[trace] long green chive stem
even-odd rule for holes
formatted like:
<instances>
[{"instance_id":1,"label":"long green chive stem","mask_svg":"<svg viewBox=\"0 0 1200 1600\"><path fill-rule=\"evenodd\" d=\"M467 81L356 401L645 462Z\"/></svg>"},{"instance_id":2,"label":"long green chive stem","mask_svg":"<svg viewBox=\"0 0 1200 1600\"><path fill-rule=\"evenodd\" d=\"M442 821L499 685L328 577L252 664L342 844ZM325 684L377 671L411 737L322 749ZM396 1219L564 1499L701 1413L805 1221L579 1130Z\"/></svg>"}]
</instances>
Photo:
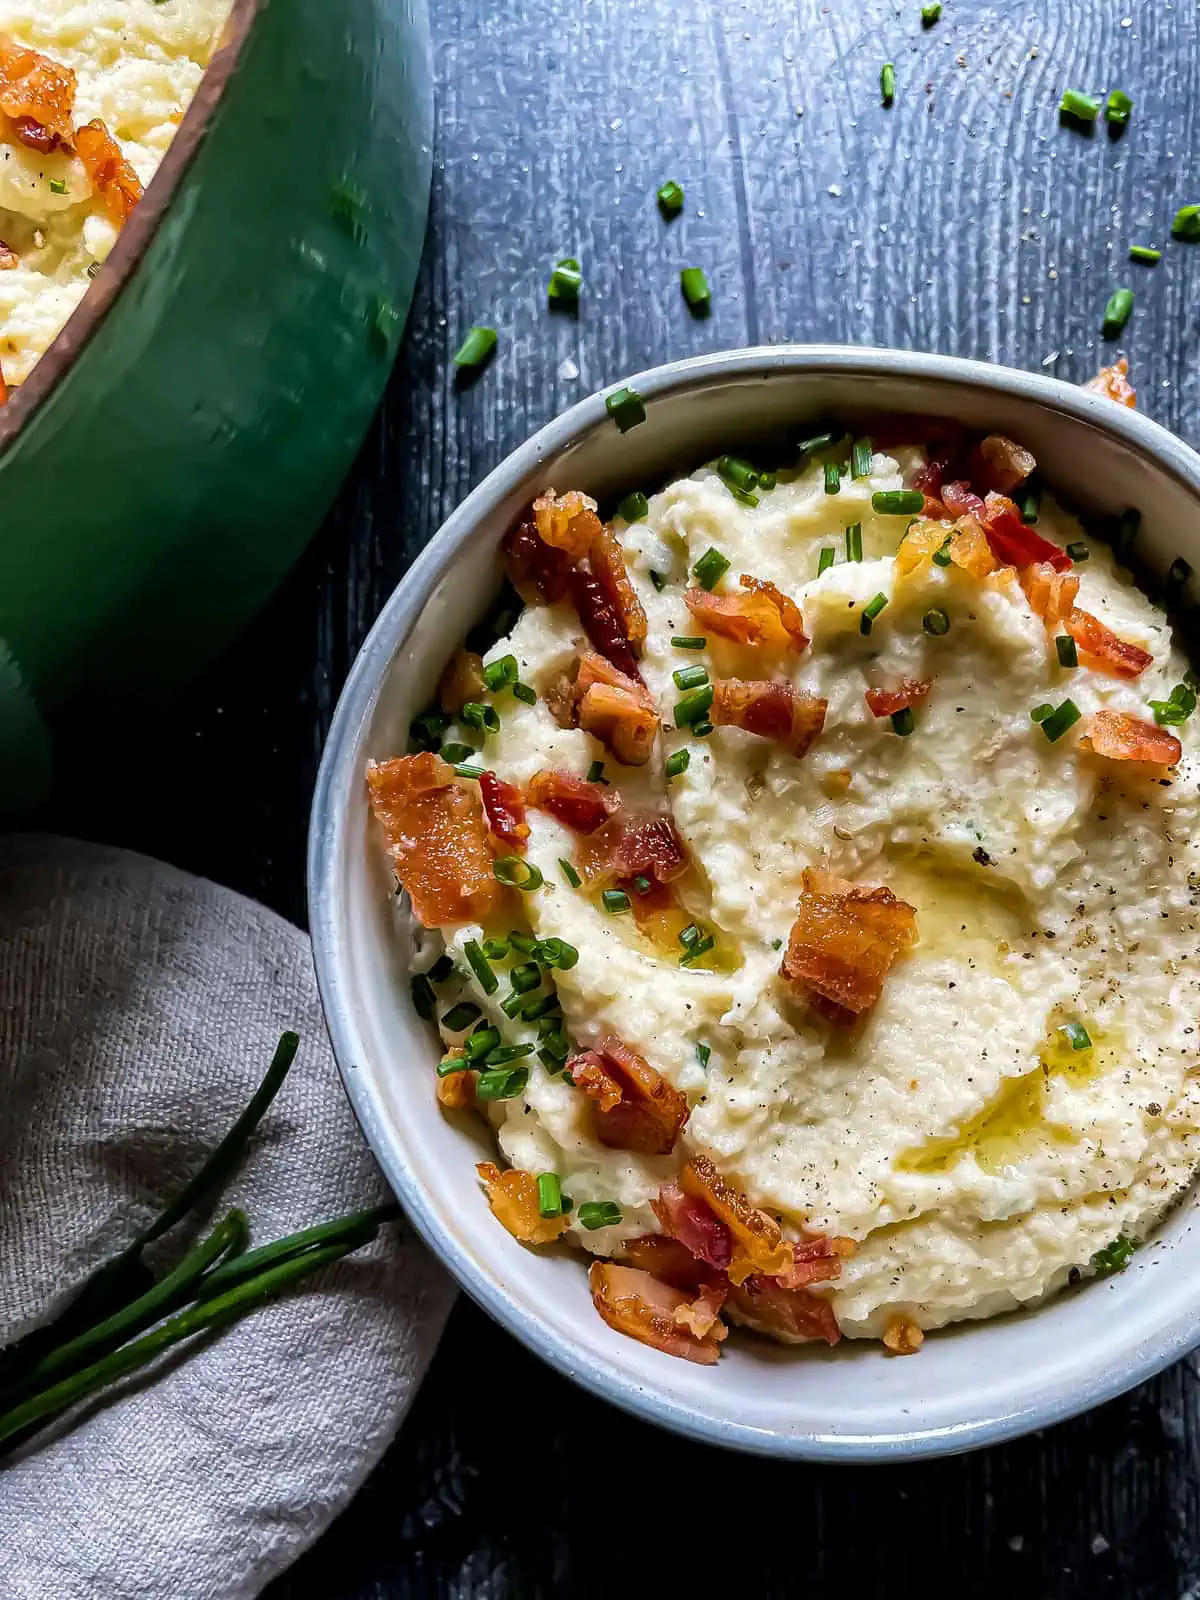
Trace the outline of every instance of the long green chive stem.
<instances>
[{"instance_id":1,"label":"long green chive stem","mask_svg":"<svg viewBox=\"0 0 1200 1600\"><path fill-rule=\"evenodd\" d=\"M1126 325L1132 312L1134 301L1134 292L1127 288L1120 288L1111 295L1106 305L1102 323L1102 336L1107 339L1117 338Z\"/></svg>"},{"instance_id":2,"label":"long green chive stem","mask_svg":"<svg viewBox=\"0 0 1200 1600\"><path fill-rule=\"evenodd\" d=\"M473 326L452 359L458 369L476 370L482 367L491 356L497 344L498 336L495 329L485 326Z\"/></svg>"},{"instance_id":3,"label":"long green chive stem","mask_svg":"<svg viewBox=\"0 0 1200 1600\"><path fill-rule=\"evenodd\" d=\"M316 1249L332 1245L347 1245L353 1249L374 1240L381 1225L401 1218L400 1206L393 1202L381 1206L360 1210L329 1221L302 1229L225 1261L208 1272L199 1286L196 1297L198 1301L210 1300L255 1277L267 1269Z\"/></svg>"}]
</instances>

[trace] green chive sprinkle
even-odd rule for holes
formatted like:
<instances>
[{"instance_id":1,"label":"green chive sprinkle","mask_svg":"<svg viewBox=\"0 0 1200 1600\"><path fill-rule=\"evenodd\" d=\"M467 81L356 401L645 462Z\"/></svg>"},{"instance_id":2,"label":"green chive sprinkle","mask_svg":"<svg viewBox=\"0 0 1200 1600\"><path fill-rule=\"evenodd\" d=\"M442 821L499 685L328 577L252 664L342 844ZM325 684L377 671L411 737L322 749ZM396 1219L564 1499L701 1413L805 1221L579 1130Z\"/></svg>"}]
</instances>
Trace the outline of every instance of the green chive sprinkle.
<instances>
[{"instance_id":1,"label":"green chive sprinkle","mask_svg":"<svg viewBox=\"0 0 1200 1600\"><path fill-rule=\"evenodd\" d=\"M410 739L422 749L436 750L440 744L442 736L448 728L451 720L449 716L437 710L429 710L414 718L410 726Z\"/></svg>"},{"instance_id":2,"label":"green chive sprinkle","mask_svg":"<svg viewBox=\"0 0 1200 1600\"><path fill-rule=\"evenodd\" d=\"M466 1041L466 1061L472 1065L480 1061L493 1049L501 1045L501 1034L497 1028L484 1025L471 1034Z\"/></svg>"},{"instance_id":3,"label":"green chive sprinkle","mask_svg":"<svg viewBox=\"0 0 1200 1600\"><path fill-rule=\"evenodd\" d=\"M442 746L440 753L442 758L453 765L468 762L476 753L473 747L463 743L455 742L448 742Z\"/></svg>"},{"instance_id":4,"label":"green chive sprinkle","mask_svg":"<svg viewBox=\"0 0 1200 1600\"><path fill-rule=\"evenodd\" d=\"M1018 493L1017 503L1023 523L1032 524L1037 522L1039 517L1042 491L1040 485L1035 481L1030 481Z\"/></svg>"},{"instance_id":5,"label":"green chive sprinkle","mask_svg":"<svg viewBox=\"0 0 1200 1600\"><path fill-rule=\"evenodd\" d=\"M879 593L864 607L860 620L860 632L864 635L868 635L872 632L873 622L888 604L887 594Z\"/></svg>"},{"instance_id":6,"label":"green chive sprinkle","mask_svg":"<svg viewBox=\"0 0 1200 1600\"><path fill-rule=\"evenodd\" d=\"M435 984L443 982L450 976L454 969L453 960L447 952L442 954L428 971L428 978Z\"/></svg>"},{"instance_id":7,"label":"green chive sprinkle","mask_svg":"<svg viewBox=\"0 0 1200 1600\"><path fill-rule=\"evenodd\" d=\"M687 769L690 759L690 752L686 747L672 753L666 760L664 768L667 779L679 776Z\"/></svg>"},{"instance_id":8,"label":"green chive sprinkle","mask_svg":"<svg viewBox=\"0 0 1200 1600\"><path fill-rule=\"evenodd\" d=\"M760 473L759 480L759 486L765 491L773 490L777 485L777 475L773 472L768 471Z\"/></svg>"},{"instance_id":9,"label":"green chive sprinkle","mask_svg":"<svg viewBox=\"0 0 1200 1600\"><path fill-rule=\"evenodd\" d=\"M441 1019L442 1026L451 1032L463 1032L481 1016L480 1008L472 1002L462 1000L445 1012Z\"/></svg>"},{"instance_id":10,"label":"green chive sprinkle","mask_svg":"<svg viewBox=\"0 0 1200 1600\"><path fill-rule=\"evenodd\" d=\"M485 1064L490 1067L505 1066L512 1062L523 1058L532 1053L533 1046L528 1043L509 1045L501 1045L494 1048L489 1052Z\"/></svg>"},{"instance_id":11,"label":"green chive sprinkle","mask_svg":"<svg viewBox=\"0 0 1200 1600\"><path fill-rule=\"evenodd\" d=\"M415 1009L423 1020L431 1020L435 1014L437 1001L430 979L425 973L413 975L410 984L410 992Z\"/></svg>"},{"instance_id":12,"label":"green chive sprinkle","mask_svg":"<svg viewBox=\"0 0 1200 1600\"><path fill-rule=\"evenodd\" d=\"M690 923L678 934L678 941L686 950L698 943L702 936L701 929L694 923Z\"/></svg>"},{"instance_id":13,"label":"green chive sprinkle","mask_svg":"<svg viewBox=\"0 0 1200 1600\"><path fill-rule=\"evenodd\" d=\"M1095 123L1100 111L1100 103L1099 99L1069 88L1063 95L1059 107L1061 116L1085 123Z\"/></svg>"},{"instance_id":14,"label":"green chive sprinkle","mask_svg":"<svg viewBox=\"0 0 1200 1600\"><path fill-rule=\"evenodd\" d=\"M723 455L715 462L715 470L725 483L746 493L752 492L760 483L761 473L749 462L733 455Z\"/></svg>"},{"instance_id":15,"label":"green chive sprinkle","mask_svg":"<svg viewBox=\"0 0 1200 1600\"><path fill-rule=\"evenodd\" d=\"M845 537L846 557L849 562L861 562L863 558L862 531L861 523L855 523L848 526L845 530Z\"/></svg>"},{"instance_id":16,"label":"green chive sprinkle","mask_svg":"<svg viewBox=\"0 0 1200 1600\"><path fill-rule=\"evenodd\" d=\"M698 663L686 668L678 669L673 672L673 679L677 687L681 690L696 688L708 682L708 674L706 668Z\"/></svg>"},{"instance_id":17,"label":"green chive sprinkle","mask_svg":"<svg viewBox=\"0 0 1200 1600\"><path fill-rule=\"evenodd\" d=\"M479 702L466 702L459 713L459 719L466 725L486 733L499 731L501 725L499 715L494 706Z\"/></svg>"},{"instance_id":18,"label":"green chive sprinkle","mask_svg":"<svg viewBox=\"0 0 1200 1600\"><path fill-rule=\"evenodd\" d=\"M670 642L674 648L690 651L699 651L705 649L707 645L707 638L698 636L672 636Z\"/></svg>"},{"instance_id":19,"label":"green chive sprinkle","mask_svg":"<svg viewBox=\"0 0 1200 1600\"><path fill-rule=\"evenodd\" d=\"M524 994L540 986L542 979L542 974L536 962L528 962L515 967L511 970L509 975L511 984L514 991Z\"/></svg>"},{"instance_id":20,"label":"green chive sprinkle","mask_svg":"<svg viewBox=\"0 0 1200 1600\"><path fill-rule=\"evenodd\" d=\"M525 1001L521 1008L521 1018L526 1021L538 1021L546 1017L551 1013L559 1009L559 1002L557 994L552 993L547 995Z\"/></svg>"},{"instance_id":21,"label":"green chive sprinkle","mask_svg":"<svg viewBox=\"0 0 1200 1600\"><path fill-rule=\"evenodd\" d=\"M912 516L921 514L924 507L924 495L918 491L901 490L897 491L877 491L872 496L872 509L879 514Z\"/></svg>"},{"instance_id":22,"label":"green chive sprinkle","mask_svg":"<svg viewBox=\"0 0 1200 1600\"><path fill-rule=\"evenodd\" d=\"M1055 743L1080 719L1081 713L1073 701L1067 699L1040 720L1042 730L1049 742Z\"/></svg>"},{"instance_id":23,"label":"green chive sprinkle","mask_svg":"<svg viewBox=\"0 0 1200 1600\"><path fill-rule=\"evenodd\" d=\"M548 299L552 306L573 307L577 305L583 280L579 262L576 258L561 258L557 262L548 282Z\"/></svg>"},{"instance_id":24,"label":"green chive sprinkle","mask_svg":"<svg viewBox=\"0 0 1200 1600\"><path fill-rule=\"evenodd\" d=\"M948 633L950 626L950 620L945 610L940 608L932 608L924 614L922 623L924 631L931 636L943 636Z\"/></svg>"},{"instance_id":25,"label":"green chive sprinkle","mask_svg":"<svg viewBox=\"0 0 1200 1600\"><path fill-rule=\"evenodd\" d=\"M619 1205L611 1201L581 1203L578 1209L578 1219L581 1226L590 1231L594 1231L600 1228L619 1224L622 1219L622 1213Z\"/></svg>"},{"instance_id":26,"label":"green chive sprinkle","mask_svg":"<svg viewBox=\"0 0 1200 1600\"><path fill-rule=\"evenodd\" d=\"M1136 1250L1136 1245L1123 1233L1117 1235L1115 1239L1092 1256L1092 1263L1098 1273L1107 1274L1118 1271L1127 1266Z\"/></svg>"},{"instance_id":27,"label":"green chive sprinkle","mask_svg":"<svg viewBox=\"0 0 1200 1600\"><path fill-rule=\"evenodd\" d=\"M890 719L893 731L901 737L908 737L915 729L915 717L911 707L905 707L890 715Z\"/></svg>"},{"instance_id":28,"label":"green chive sprinkle","mask_svg":"<svg viewBox=\"0 0 1200 1600\"><path fill-rule=\"evenodd\" d=\"M895 69L893 63L887 62L882 66L880 76L880 85L882 102L885 107L889 107L893 104L895 95Z\"/></svg>"},{"instance_id":29,"label":"green chive sprinkle","mask_svg":"<svg viewBox=\"0 0 1200 1600\"><path fill-rule=\"evenodd\" d=\"M602 901L605 911L611 914L621 914L630 910L630 902L629 897L624 891L616 889L609 889L602 892Z\"/></svg>"},{"instance_id":30,"label":"green chive sprinkle","mask_svg":"<svg viewBox=\"0 0 1200 1600\"><path fill-rule=\"evenodd\" d=\"M682 211L684 204L684 190L675 180L667 180L656 192L657 202L664 218L670 220Z\"/></svg>"},{"instance_id":31,"label":"green chive sprinkle","mask_svg":"<svg viewBox=\"0 0 1200 1600\"><path fill-rule=\"evenodd\" d=\"M483 678L488 689L497 693L517 682L519 675L519 665L514 655L504 656L493 662L486 664L483 669Z\"/></svg>"},{"instance_id":32,"label":"green chive sprinkle","mask_svg":"<svg viewBox=\"0 0 1200 1600\"><path fill-rule=\"evenodd\" d=\"M1048 703L1041 703L1030 710L1030 720L1037 724L1041 724L1049 717L1053 714L1054 708L1052 704Z\"/></svg>"},{"instance_id":33,"label":"green chive sprinkle","mask_svg":"<svg viewBox=\"0 0 1200 1600\"><path fill-rule=\"evenodd\" d=\"M49 179L49 185L50 191L58 196L67 193L67 185L65 180L57 179Z\"/></svg>"},{"instance_id":34,"label":"green chive sprinkle","mask_svg":"<svg viewBox=\"0 0 1200 1600\"><path fill-rule=\"evenodd\" d=\"M531 892L541 887L543 883L543 875L538 867L517 855L511 855L495 859L493 863L494 876L504 885L517 888L524 892Z\"/></svg>"},{"instance_id":35,"label":"green chive sprinkle","mask_svg":"<svg viewBox=\"0 0 1200 1600\"><path fill-rule=\"evenodd\" d=\"M509 953L509 941L502 937L494 937L484 941L482 945L482 953L489 960L503 960Z\"/></svg>"},{"instance_id":36,"label":"green chive sprinkle","mask_svg":"<svg viewBox=\"0 0 1200 1600\"><path fill-rule=\"evenodd\" d=\"M817 576L820 577L825 571L834 566L836 559L836 549L832 547L822 547L819 553Z\"/></svg>"},{"instance_id":37,"label":"green chive sprinkle","mask_svg":"<svg viewBox=\"0 0 1200 1600\"><path fill-rule=\"evenodd\" d=\"M1136 508L1130 508L1122 513L1112 538L1112 546L1114 553L1121 562L1125 563L1130 555L1139 531L1141 518L1140 513Z\"/></svg>"},{"instance_id":38,"label":"green chive sprinkle","mask_svg":"<svg viewBox=\"0 0 1200 1600\"><path fill-rule=\"evenodd\" d=\"M1055 645L1059 664L1065 668L1074 668L1078 666L1078 657L1076 643L1073 637L1066 634L1055 637Z\"/></svg>"},{"instance_id":39,"label":"green chive sprinkle","mask_svg":"<svg viewBox=\"0 0 1200 1600\"><path fill-rule=\"evenodd\" d=\"M522 954L531 955L536 951L538 942L534 936L514 930L509 933L509 941L514 950L520 951Z\"/></svg>"},{"instance_id":40,"label":"green chive sprinkle","mask_svg":"<svg viewBox=\"0 0 1200 1600\"><path fill-rule=\"evenodd\" d=\"M648 500L645 494L638 491L633 491L622 500L618 507L618 514L628 523L633 524L641 521L648 515Z\"/></svg>"},{"instance_id":41,"label":"green chive sprinkle","mask_svg":"<svg viewBox=\"0 0 1200 1600\"><path fill-rule=\"evenodd\" d=\"M865 437L854 440L851 450L851 459L850 468L852 478L856 480L870 476L873 452L871 441Z\"/></svg>"},{"instance_id":42,"label":"green chive sprinkle","mask_svg":"<svg viewBox=\"0 0 1200 1600\"><path fill-rule=\"evenodd\" d=\"M656 591L660 593L665 589L668 579L664 574L651 569L649 575L652 584Z\"/></svg>"},{"instance_id":43,"label":"green chive sprinkle","mask_svg":"<svg viewBox=\"0 0 1200 1600\"><path fill-rule=\"evenodd\" d=\"M819 451L827 448L834 443L839 436L831 431L826 431L809 437L798 444L797 448L802 460Z\"/></svg>"},{"instance_id":44,"label":"green chive sprinkle","mask_svg":"<svg viewBox=\"0 0 1200 1600\"><path fill-rule=\"evenodd\" d=\"M1200 205L1190 204L1179 208L1174 217L1171 230L1173 237L1190 242L1200 241Z\"/></svg>"},{"instance_id":45,"label":"green chive sprinkle","mask_svg":"<svg viewBox=\"0 0 1200 1600\"><path fill-rule=\"evenodd\" d=\"M1114 89L1108 95L1104 111L1105 119L1109 124L1122 127L1128 124L1134 103L1130 96L1120 89Z\"/></svg>"},{"instance_id":46,"label":"green chive sprinkle","mask_svg":"<svg viewBox=\"0 0 1200 1600\"><path fill-rule=\"evenodd\" d=\"M706 1068L709 1062L711 1055L711 1049L706 1043L700 1042L696 1046L698 1059L702 1068Z\"/></svg>"},{"instance_id":47,"label":"green chive sprinkle","mask_svg":"<svg viewBox=\"0 0 1200 1600\"><path fill-rule=\"evenodd\" d=\"M1070 1022L1061 1026L1060 1031L1073 1051L1081 1051L1091 1048L1092 1042L1089 1034L1084 1026L1077 1022Z\"/></svg>"},{"instance_id":48,"label":"green chive sprinkle","mask_svg":"<svg viewBox=\"0 0 1200 1600\"><path fill-rule=\"evenodd\" d=\"M638 874L632 880L631 886L637 894L642 895L648 894L653 886L651 879L642 874Z\"/></svg>"},{"instance_id":49,"label":"green chive sprinkle","mask_svg":"<svg viewBox=\"0 0 1200 1600\"><path fill-rule=\"evenodd\" d=\"M1186 681L1175 686L1166 701L1152 700L1148 703L1154 714L1156 722L1161 726L1182 725L1195 711L1197 703L1197 694L1195 688Z\"/></svg>"},{"instance_id":50,"label":"green chive sprinkle","mask_svg":"<svg viewBox=\"0 0 1200 1600\"><path fill-rule=\"evenodd\" d=\"M567 858L559 858L558 864L568 884L573 888L579 888L581 884L581 877Z\"/></svg>"},{"instance_id":51,"label":"green chive sprinkle","mask_svg":"<svg viewBox=\"0 0 1200 1600\"><path fill-rule=\"evenodd\" d=\"M514 1068L510 1069L491 1069L482 1071L476 1085L476 1099L486 1101L515 1098L524 1093L528 1083L529 1073L527 1068Z\"/></svg>"},{"instance_id":52,"label":"green chive sprinkle","mask_svg":"<svg viewBox=\"0 0 1200 1600\"><path fill-rule=\"evenodd\" d=\"M535 705L537 701L537 693L532 687L521 682L517 682L511 686L514 697L527 705Z\"/></svg>"},{"instance_id":53,"label":"green chive sprinkle","mask_svg":"<svg viewBox=\"0 0 1200 1600\"><path fill-rule=\"evenodd\" d=\"M524 1001L523 995L517 991L512 991L501 1003L501 1009L506 1016L513 1020L519 1015L523 1007Z\"/></svg>"},{"instance_id":54,"label":"green chive sprinkle","mask_svg":"<svg viewBox=\"0 0 1200 1600\"><path fill-rule=\"evenodd\" d=\"M1162 252L1155 248L1136 244L1130 246L1129 254L1130 260L1149 266L1157 265L1162 260Z\"/></svg>"},{"instance_id":55,"label":"green chive sprinkle","mask_svg":"<svg viewBox=\"0 0 1200 1600\"><path fill-rule=\"evenodd\" d=\"M537 1175L538 1210L542 1218L556 1218L562 1215L562 1198L560 1180L555 1173L549 1172Z\"/></svg>"},{"instance_id":56,"label":"green chive sprinkle","mask_svg":"<svg viewBox=\"0 0 1200 1600\"><path fill-rule=\"evenodd\" d=\"M563 939L553 936L537 943L535 950L536 957L550 968L568 970L576 965L579 959L579 952L575 947Z\"/></svg>"},{"instance_id":57,"label":"green chive sprinkle","mask_svg":"<svg viewBox=\"0 0 1200 1600\"><path fill-rule=\"evenodd\" d=\"M1066 546L1066 553L1074 563L1089 560L1090 553L1088 545L1083 541L1073 541Z\"/></svg>"},{"instance_id":58,"label":"green chive sprinkle","mask_svg":"<svg viewBox=\"0 0 1200 1600\"><path fill-rule=\"evenodd\" d=\"M596 760L591 763L586 774L586 781L593 783L604 783L604 762L600 760Z\"/></svg>"},{"instance_id":59,"label":"green chive sprinkle","mask_svg":"<svg viewBox=\"0 0 1200 1600\"><path fill-rule=\"evenodd\" d=\"M1111 295L1106 305L1102 323L1102 336L1106 339L1116 338L1122 331L1126 325L1132 312L1134 301L1134 292L1127 288L1120 288Z\"/></svg>"},{"instance_id":60,"label":"green chive sprinkle","mask_svg":"<svg viewBox=\"0 0 1200 1600\"><path fill-rule=\"evenodd\" d=\"M469 332L452 359L458 369L475 370L480 369L491 356L496 346L498 337L495 329L483 326L474 326Z\"/></svg>"},{"instance_id":61,"label":"green chive sprinkle","mask_svg":"<svg viewBox=\"0 0 1200 1600\"><path fill-rule=\"evenodd\" d=\"M464 1070L466 1066L466 1059L463 1055L447 1054L440 1059L436 1070L439 1077L445 1077L453 1073Z\"/></svg>"},{"instance_id":62,"label":"green chive sprinkle","mask_svg":"<svg viewBox=\"0 0 1200 1600\"><path fill-rule=\"evenodd\" d=\"M680 958L679 965L685 967L692 965L713 950L715 946L715 938L709 935L692 944L685 954Z\"/></svg>"},{"instance_id":63,"label":"green chive sprinkle","mask_svg":"<svg viewBox=\"0 0 1200 1600\"><path fill-rule=\"evenodd\" d=\"M730 566L729 560L720 552L711 546L697 561L692 569L697 580L705 590L712 591Z\"/></svg>"},{"instance_id":64,"label":"green chive sprinkle","mask_svg":"<svg viewBox=\"0 0 1200 1600\"><path fill-rule=\"evenodd\" d=\"M491 995L497 990L499 981L489 964L478 942L473 939L465 941L464 952L469 964L485 994Z\"/></svg>"},{"instance_id":65,"label":"green chive sprinkle","mask_svg":"<svg viewBox=\"0 0 1200 1600\"><path fill-rule=\"evenodd\" d=\"M713 730L713 723L706 719L692 724L692 731L694 735L699 738L704 738L711 734Z\"/></svg>"},{"instance_id":66,"label":"green chive sprinkle","mask_svg":"<svg viewBox=\"0 0 1200 1600\"><path fill-rule=\"evenodd\" d=\"M711 290L704 271L697 267L689 267L681 270L680 275L681 290L690 309L697 315L707 314L711 307Z\"/></svg>"},{"instance_id":67,"label":"green chive sprinkle","mask_svg":"<svg viewBox=\"0 0 1200 1600\"><path fill-rule=\"evenodd\" d=\"M921 6L921 19L923 27L932 27L942 16L942 6L939 0L932 0L932 2Z\"/></svg>"},{"instance_id":68,"label":"green chive sprinkle","mask_svg":"<svg viewBox=\"0 0 1200 1600\"><path fill-rule=\"evenodd\" d=\"M941 547L932 554L932 562L942 568L948 568L952 563L950 548L952 536L948 534Z\"/></svg>"},{"instance_id":69,"label":"green chive sprinkle","mask_svg":"<svg viewBox=\"0 0 1200 1600\"><path fill-rule=\"evenodd\" d=\"M626 386L610 393L605 400L606 410L623 435L646 420L646 409L641 396L634 390Z\"/></svg>"},{"instance_id":70,"label":"green chive sprinkle","mask_svg":"<svg viewBox=\"0 0 1200 1600\"><path fill-rule=\"evenodd\" d=\"M840 468L836 463L827 462L824 467L824 491L826 495L836 495L840 492L841 473Z\"/></svg>"},{"instance_id":71,"label":"green chive sprinkle","mask_svg":"<svg viewBox=\"0 0 1200 1600\"><path fill-rule=\"evenodd\" d=\"M712 706L714 698L714 690L711 684L690 690L674 706L675 725L680 728L690 726L699 731L698 724L706 717Z\"/></svg>"},{"instance_id":72,"label":"green chive sprinkle","mask_svg":"<svg viewBox=\"0 0 1200 1600\"><path fill-rule=\"evenodd\" d=\"M468 764L456 764L453 769L457 776L468 779L477 779L481 778L485 769L480 766Z\"/></svg>"}]
</instances>

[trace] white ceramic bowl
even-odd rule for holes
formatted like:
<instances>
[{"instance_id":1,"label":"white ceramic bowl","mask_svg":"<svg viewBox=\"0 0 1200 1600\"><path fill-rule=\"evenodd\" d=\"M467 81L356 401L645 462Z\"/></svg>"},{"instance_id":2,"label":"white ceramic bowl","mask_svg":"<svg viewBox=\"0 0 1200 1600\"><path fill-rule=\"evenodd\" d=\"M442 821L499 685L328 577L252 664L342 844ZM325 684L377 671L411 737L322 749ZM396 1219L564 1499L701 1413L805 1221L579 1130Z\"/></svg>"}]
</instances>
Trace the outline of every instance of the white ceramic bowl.
<instances>
[{"instance_id":1,"label":"white ceramic bowl","mask_svg":"<svg viewBox=\"0 0 1200 1600\"><path fill-rule=\"evenodd\" d=\"M786 1348L736 1332L713 1368L676 1360L610 1331L592 1307L582 1257L529 1252L493 1220L473 1168L492 1151L487 1132L441 1114L433 1090L436 1041L410 1005L404 950L392 933L390 872L369 827L363 774L367 760L404 751L410 717L429 701L443 661L494 596L499 577L497 544L519 511L545 486L582 488L599 497L663 482L726 449L754 450L768 436L800 436L808 421L892 412L952 415L974 428L1006 432L1031 447L1056 490L1096 512L1141 508L1145 554L1161 570L1179 553L1200 569L1200 458L1153 421L1051 378L951 358L831 347L774 347L681 361L629 379L648 403L646 424L622 436L594 395L536 434L489 476L448 520L390 599L354 666L335 716L318 781L310 836L309 893L315 960L330 1031L348 1094L374 1151L418 1232L480 1305L557 1369L642 1417L707 1440L782 1457L858 1461L934 1455L999 1441L1072 1415L1145 1380L1200 1342L1200 1241L1192 1226L1194 1200L1177 1210L1127 1270L1028 1312L936 1333L915 1359L889 1359L878 1345L846 1340L835 1350Z\"/></svg>"}]
</instances>

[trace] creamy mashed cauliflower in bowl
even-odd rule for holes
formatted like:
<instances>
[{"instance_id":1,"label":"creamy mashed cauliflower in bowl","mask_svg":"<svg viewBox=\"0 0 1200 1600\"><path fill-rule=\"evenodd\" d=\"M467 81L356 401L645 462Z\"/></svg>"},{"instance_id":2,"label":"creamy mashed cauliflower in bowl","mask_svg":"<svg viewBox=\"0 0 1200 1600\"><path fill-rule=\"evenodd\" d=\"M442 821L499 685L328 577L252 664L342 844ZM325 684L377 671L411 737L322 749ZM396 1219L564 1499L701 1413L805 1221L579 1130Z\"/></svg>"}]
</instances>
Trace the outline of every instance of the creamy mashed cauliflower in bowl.
<instances>
[{"instance_id":1,"label":"creamy mashed cauliflower in bowl","mask_svg":"<svg viewBox=\"0 0 1200 1600\"><path fill-rule=\"evenodd\" d=\"M332 1037L352 1104L412 1221L476 1300L555 1366L637 1413L716 1442L787 1456L874 1460L988 1444L1079 1411L1149 1376L1200 1340L1191 1180L1200 1156L1197 936L1200 914L1200 718L1187 654L1200 503L1200 458L1108 393L966 361L893 352L797 347L737 352L656 368L583 403L531 439L466 500L411 569L364 646L336 713L314 803L309 866L314 951Z\"/></svg>"}]
</instances>

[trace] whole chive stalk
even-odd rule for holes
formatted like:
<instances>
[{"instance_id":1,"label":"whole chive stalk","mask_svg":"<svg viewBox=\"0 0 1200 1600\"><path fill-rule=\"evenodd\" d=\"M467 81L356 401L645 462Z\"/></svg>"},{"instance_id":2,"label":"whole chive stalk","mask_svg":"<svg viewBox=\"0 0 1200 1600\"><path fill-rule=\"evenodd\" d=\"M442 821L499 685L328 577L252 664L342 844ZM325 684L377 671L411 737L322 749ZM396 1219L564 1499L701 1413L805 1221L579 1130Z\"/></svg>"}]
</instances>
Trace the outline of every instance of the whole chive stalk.
<instances>
[{"instance_id":1,"label":"whole chive stalk","mask_svg":"<svg viewBox=\"0 0 1200 1600\"><path fill-rule=\"evenodd\" d=\"M283 1262L297 1258L313 1250L335 1245L356 1249L374 1240L383 1224L401 1218L400 1206L391 1203L350 1213L338 1218L297 1231L280 1239L228 1259L208 1272L200 1284L196 1297L198 1301L211 1300Z\"/></svg>"},{"instance_id":2,"label":"whole chive stalk","mask_svg":"<svg viewBox=\"0 0 1200 1600\"><path fill-rule=\"evenodd\" d=\"M1113 292L1106 305L1102 323L1102 335L1106 340L1118 337L1125 327L1132 312L1134 301L1134 292L1128 288L1120 288Z\"/></svg>"},{"instance_id":3,"label":"whole chive stalk","mask_svg":"<svg viewBox=\"0 0 1200 1600\"><path fill-rule=\"evenodd\" d=\"M498 336L495 329L484 326L473 326L453 357L454 366L462 371L478 371L491 357L497 344Z\"/></svg>"}]
</instances>

